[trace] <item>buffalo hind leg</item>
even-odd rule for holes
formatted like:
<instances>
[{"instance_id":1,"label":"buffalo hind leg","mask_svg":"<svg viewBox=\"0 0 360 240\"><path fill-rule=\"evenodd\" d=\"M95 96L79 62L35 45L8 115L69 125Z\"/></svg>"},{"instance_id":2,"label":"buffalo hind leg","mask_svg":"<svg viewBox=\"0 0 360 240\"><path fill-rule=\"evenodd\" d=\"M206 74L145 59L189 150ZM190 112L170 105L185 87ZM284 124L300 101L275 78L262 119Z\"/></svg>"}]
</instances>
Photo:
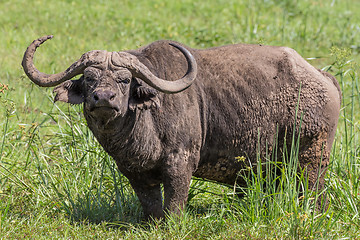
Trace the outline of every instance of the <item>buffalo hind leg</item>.
<instances>
[{"instance_id":1,"label":"buffalo hind leg","mask_svg":"<svg viewBox=\"0 0 360 240\"><path fill-rule=\"evenodd\" d=\"M325 176L329 163L330 153L327 141L328 141L326 132L322 132L315 137L310 139L303 139L301 145L300 143L301 148L299 150L299 157L300 167L305 170L306 175L308 179L308 187L309 191L316 192L318 193L324 190L325 184ZM323 194L318 197L316 204L317 209L326 208L328 207L328 203L326 200L326 194Z\"/></svg>"}]
</instances>

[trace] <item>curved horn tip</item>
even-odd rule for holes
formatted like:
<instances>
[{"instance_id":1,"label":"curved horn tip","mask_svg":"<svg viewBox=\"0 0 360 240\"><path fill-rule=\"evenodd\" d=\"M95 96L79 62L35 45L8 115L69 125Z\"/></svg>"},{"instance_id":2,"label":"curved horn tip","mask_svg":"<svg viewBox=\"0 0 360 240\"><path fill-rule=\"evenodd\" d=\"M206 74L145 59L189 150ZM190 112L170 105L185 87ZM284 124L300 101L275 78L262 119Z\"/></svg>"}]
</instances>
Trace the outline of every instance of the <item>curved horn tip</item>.
<instances>
[{"instance_id":1,"label":"curved horn tip","mask_svg":"<svg viewBox=\"0 0 360 240\"><path fill-rule=\"evenodd\" d=\"M183 49L185 49L185 51L189 51L187 49L182 46L172 42L170 42L169 45L171 45L171 46L176 48L180 50Z\"/></svg>"},{"instance_id":2,"label":"curved horn tip","mask_svg":"<svg viewBox=\"0 0 360 240\"><path fill-rule=\"evenodd\" d=\"M55 36L51 35L48 35L41 37L34 41L34 42L36 46L37 47L38 47L43 43L48 40L53 38Z\"/></svg>"},{"instance_id":3,"label":"curved horn tip","mask_svg":"<svg viewBox=\"0 0 360 240\"><path fill-rule=\"evenodd\" d=\"M46 37L48 39L46 40L51 39L55 36L51 35L47 35Z\"/></svg>"},{"instance_id":4,"label":"curved horn tip","mask_svg":"<svg viewBox=\"0 0 360 240\"><path fill-rule=\"evenodd\" d=\"M171 46L176 48L182 52L185 56L187 58L192 61L196 61L194 57L190 51L184 47L176 43L170 42L169 45L171 45ZM193 67L196 68L196 62Z\"/></svg>"}]
</instances>

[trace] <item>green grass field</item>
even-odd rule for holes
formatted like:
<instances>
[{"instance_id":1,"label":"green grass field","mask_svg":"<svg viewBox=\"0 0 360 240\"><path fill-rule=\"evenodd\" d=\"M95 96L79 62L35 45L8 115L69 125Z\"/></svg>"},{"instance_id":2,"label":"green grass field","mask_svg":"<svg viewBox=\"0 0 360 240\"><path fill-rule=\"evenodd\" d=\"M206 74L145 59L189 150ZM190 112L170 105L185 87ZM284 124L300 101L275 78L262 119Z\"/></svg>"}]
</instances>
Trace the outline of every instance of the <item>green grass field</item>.
<instances>
[{"instance_id":1,"label":"green grass field","mask_svg":"<svg viewBox=\"0 0 360 240\"><path fill-rule=\"evenodd\" d=\"M184 0L93 1L17 0L8 1L2 0L0 4L0 239L221 239L360 239L360 94L359 90L360 38L360 0L216 0L212 1ZM343 101L337 134L331 157L331 165L327 173L326 188L330 206L327 211L313 211L310 193L299 199L295 183L294 171L283 171L281 181L288 183L274 193L271 179L253 175L244 199L235 198L231 188L197 179L193 180L186 210L181 217L171 216L165 221L150 224L142 221L141 207L128 182L117 170L113 161L105 154L88 129L82 114L81 106L72 106L60 103L54 104L52 90L35 86L25 75L21 66L22 56L27 47L35 38L53 33L54 38L37 51L36 65L42 72L51 73L62 71L85 52L97 49L116 51L137 48L159 39L172 39L198 49L235 43L247 43L288 46L296 50L313 65L326 70L336 76L343 90Z\"/></svg>"}]
</instances>

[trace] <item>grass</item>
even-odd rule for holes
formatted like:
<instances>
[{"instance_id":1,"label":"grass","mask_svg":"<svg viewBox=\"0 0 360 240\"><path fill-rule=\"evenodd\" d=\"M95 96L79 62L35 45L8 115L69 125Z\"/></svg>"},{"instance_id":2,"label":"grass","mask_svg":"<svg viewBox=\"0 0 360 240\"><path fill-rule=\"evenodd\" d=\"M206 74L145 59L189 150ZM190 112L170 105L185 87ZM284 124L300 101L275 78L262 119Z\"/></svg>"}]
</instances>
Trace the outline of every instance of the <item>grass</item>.
<instances>
[{"instance_id":1,"label":"grass","mask_svg":"<svg viewBox=\"0 0 360 240\"><path fill-rule=\"evenodd\" d=\"M98 0L87 3L77 0L71 1L16 0L0 1L0 239L93 238L158 239L355 239L360 237L360 183L359 112L360 102L359 87L360 15L360 2L353 0L282 0L266 0L162 1L158 0L120 1L106 1ZM234 189L197 179L193 180L187 209L181 217L169 216L168 220L151 224L142 222L141 206L127 180L117 170L112 160L105 154L88 129L81 113L81 107L62 104L53 104L51 89L40 88L31 83L25 76L20 65L23 53L32 40L51 33L56 37L39 50L35 63L41 71L49 73L62 71L86 51L97 49L116 51L137 48L159 39L173 39L196 48L203 48L241 42L288 46L295 49L315 66L329 71L337 77L343 91L343 102L336 139L331 156L331 164L326 177L327 196L330 201L329 210L322 212L313 211L310 193L303 198L297 198L300 189L294 183L296 178L306 185L306 176L293 174L296 164L296 146L293 150L293 167L288 165L280 169L280 178L276 179L253 172L247 188L241 189L248 194L242 200L234 197ZM279 168L277 164L269 163L268 168ZM276 186L276 180L285 183Z\"/></svg>"}]
</instances>

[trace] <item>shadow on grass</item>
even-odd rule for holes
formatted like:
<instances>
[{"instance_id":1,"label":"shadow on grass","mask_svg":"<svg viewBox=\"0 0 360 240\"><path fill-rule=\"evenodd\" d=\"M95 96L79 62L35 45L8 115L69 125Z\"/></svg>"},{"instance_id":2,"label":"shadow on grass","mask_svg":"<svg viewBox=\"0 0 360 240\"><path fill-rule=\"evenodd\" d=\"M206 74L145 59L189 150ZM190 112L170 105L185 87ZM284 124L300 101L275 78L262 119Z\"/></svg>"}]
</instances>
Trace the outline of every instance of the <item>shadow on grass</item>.
<instances>
[{"instance_id":1,"label":"shadow on grass","mask_svg":"<svg viewBox=\"0 0 360 240\"><path fill-rule=\"evenodd\" d=\"M78 194L73 200L70 196L62 202L62 208L73 223L75 222L82 223L86 222L94 224L100 224L105 223L107 227L122 228L126 229L132 225L137 225L142 223L143 217L141 206L135 194L126 195L126 198L121 198L115 194L107 195L104 193L98 195L93 193L91 190L86 193Z\"/></svg>"}]
</instances>

